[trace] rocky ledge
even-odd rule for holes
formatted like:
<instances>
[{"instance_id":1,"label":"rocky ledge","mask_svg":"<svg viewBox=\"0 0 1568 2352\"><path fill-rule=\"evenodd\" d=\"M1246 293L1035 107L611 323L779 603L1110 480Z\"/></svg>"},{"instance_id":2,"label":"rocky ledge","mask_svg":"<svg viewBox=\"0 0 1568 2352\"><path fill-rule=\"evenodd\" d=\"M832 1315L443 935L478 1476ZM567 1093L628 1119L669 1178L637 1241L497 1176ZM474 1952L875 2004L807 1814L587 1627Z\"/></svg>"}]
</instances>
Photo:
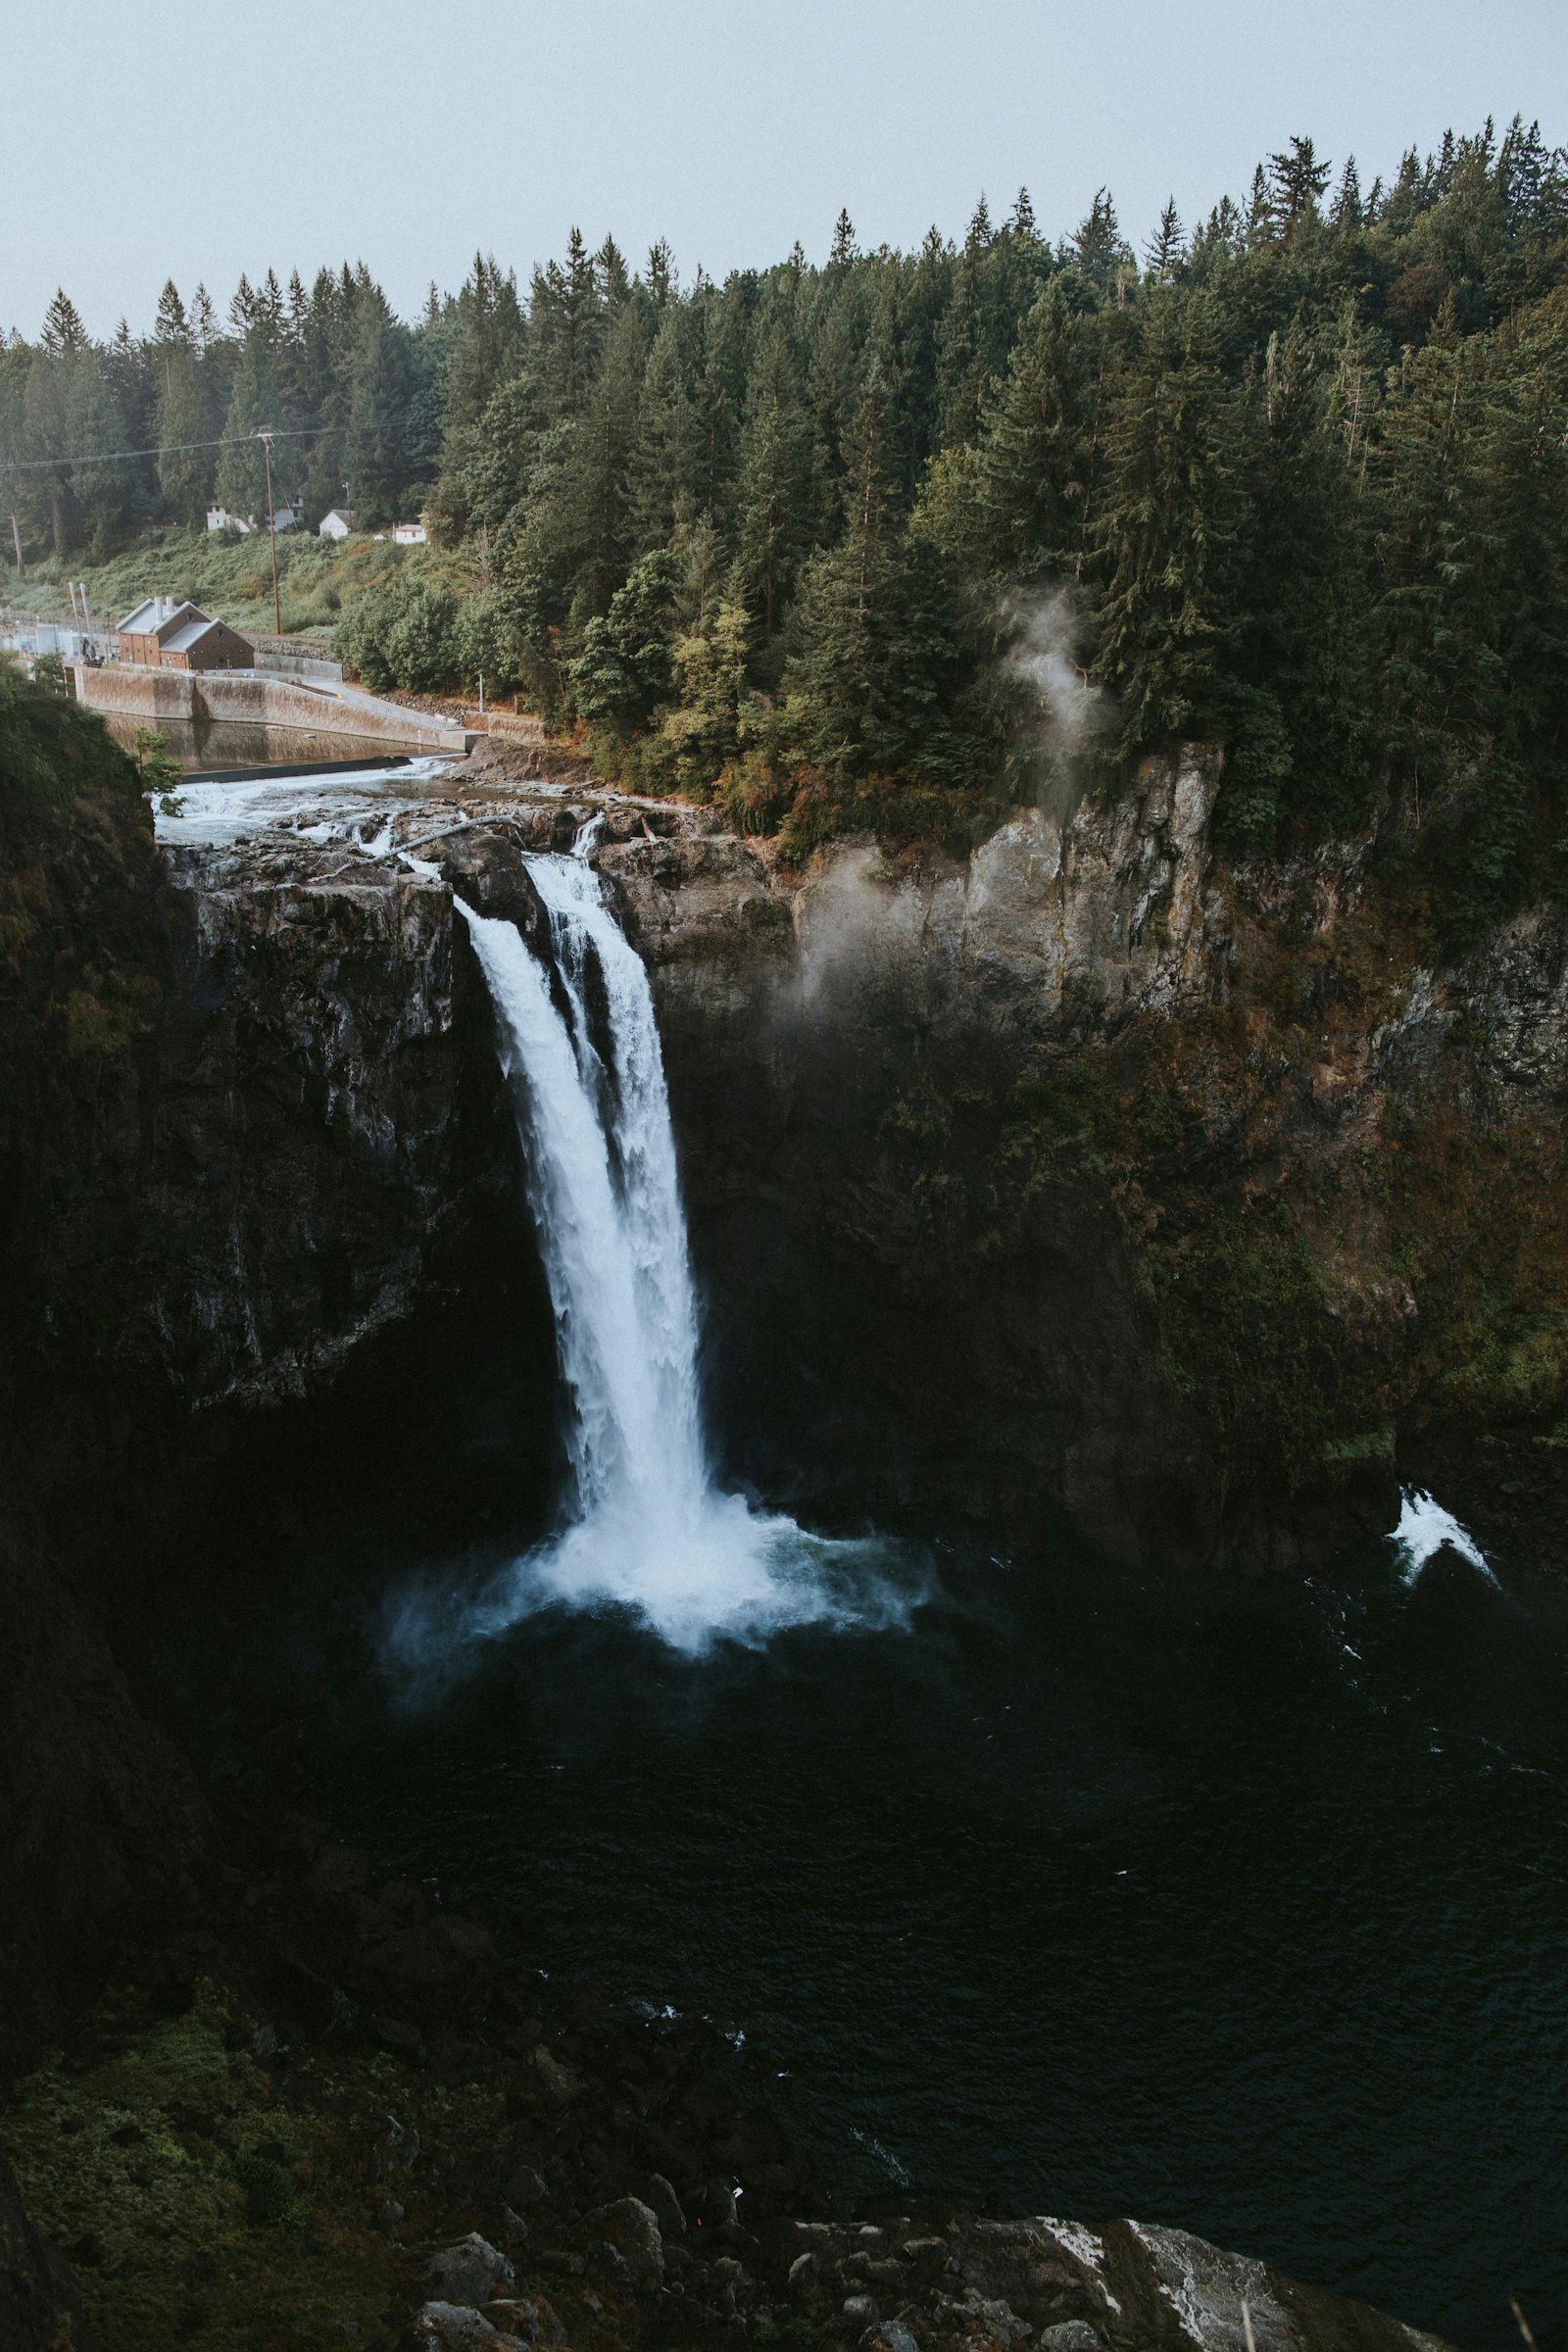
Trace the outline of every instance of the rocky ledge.
<instances>
[{"instance_id":1,"label":"rocky ledge","mask_svg":"<svg viewBox=\"0 0 1568 2352\"><path fill-rule=\"evenodd\" d=\"M236 1023L271 1042L289 1115L263 1103L270 1152L318 1152L324 1177L283 1238L225 1228L215 1280L160 1308L182 1364L226 1348L234 1392L299 1387L440 1282L441 1237L464 1222L463 1185L502 1183L495 1137L459 1169L458 1077L483 1064L485 1008L449 897L539 931L524 856L583 844L653 974L724 1445L733 1471L824 1516L936 1514L1030 1548L1061 1510L1096 1548L1121 1559L1297 1570L1394 1522L1399 1482L1437 1454L1480 1515L1540 1486L1548 1539L1559 1482L1543 1413L1568 1374L1568 1234L1554 1208L1568 1162L1568 930L1550 909L1522 914L1485 951L1447 968L1367 871L1367 844L1343 844L1290 866L1226 866L1209 837L1218 768L1200 749L1149 766L1119 797L1021 811L969 858L890 865L871 842L830 844L804 872L785 871L771 843L726 834L713 813L540 773L536 754L489 747L373 825L268 829L224 850L172 853L216 997L225 1120L239 1107L237 1198L265 1180ZM1502 1446L1510 1475L1493 1478L1486 1449Z\"/></svg>"},{"instance_id":2,"label":"rocky ledge","mask_svg":"<svg viewBox=\"0 0 1568 2352\"><path fill-rule=\"evenodd\" d=\"M163 2352L174 2342L258 2352L359 2342L367 2352L734 2351L749 2344L882 2352L1414 2352L1439 2340L1176 2230L1122 2220L988 2219L906 2197L853 2206L831 2198L790 2120L776 2112L765 2063L706 2021L633 2014L587 1988L557 1985L527 1960L528 1925L486 1902L451 1907L333 1840L318 1821L272 1808L226 1814L226 1866L200 1898L128 1924L114 1986L0 2116L0 2140L26 2196L30 2223L0 2186L7 2352Z\"/></svg>"}]
</instances>

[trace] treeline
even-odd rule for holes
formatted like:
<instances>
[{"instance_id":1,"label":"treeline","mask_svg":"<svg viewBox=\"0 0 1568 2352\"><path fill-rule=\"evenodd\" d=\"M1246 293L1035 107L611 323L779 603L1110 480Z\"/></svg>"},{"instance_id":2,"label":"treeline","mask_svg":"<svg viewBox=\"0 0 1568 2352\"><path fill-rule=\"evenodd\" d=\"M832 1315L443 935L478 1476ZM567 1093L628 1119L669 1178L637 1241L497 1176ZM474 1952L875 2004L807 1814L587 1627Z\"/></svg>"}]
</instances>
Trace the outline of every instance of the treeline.
<instances>
[{"instance_id":1,"label":"treeline","mask_svg":"<svg viewBox=\"0 0 1568 2352\"><path fill-rule=\"evenodd\" d=\"M256 286L244 275L221 321L204 285L187 304L172 281L165 284L151 336L134 338L123 321L110 344L94 344L64 289L51 301L36 345L14 333L0 345L0 488L28 555L105 557L149 523L202 524L215 501L244 518L267 515L265 459L256 431L273 431L273 503L301 500L313 521L351 492L368 527L379 528L427 496L441 447L444 374L455 337L454 305L431 299L426 319L414 330L398 320L368 270L344 265L340 271L321 270L308 292L296 272L285 291L271 271Z\"/></svg>"},{"instance_id":2,"label":"treeline","mask_svg":"<svg viewBox=\"0 0 1568 2352\"><path fill-rule=\"evenodd\" d=\"M1568 160L1521 122L1407 155L1391 184L1361 187L1353 161L1334 175L1304 137L1259 168L1250 193L1187 233L1171 206L1135 255L1103 191L1072 236L1049 243L1024 194L1000 223L982 203L960 245L932 232L917 253L861 253L842 217L830 256L681 286L662 245L634 273L612 240L535 271L525 295L489 260L414 330L400 329L362 275L319 281L334 361L309 398L336 401L357 506L383 446L388 485L427 478L434 537L459 560L415 561L344 613L339 640L368 679L427 688L482 670L492 693L517 689L631 783L723 798L740 824L783 832L794 848L856 822L908 835L960 830L1025 789L1059 738L1036 723L1041 657L1107 760L1195 735L1228 747L1223 819L1240 841L1352 822L1383 799L1454 812L1466 905L1478 922L1504 900L1534 843L1560 836L1568 697ZM235 429L294 396L307 333L254 322L213 341L186 329L196 374L221 346ZM65 363L11 348L12 377ZM257 394L264 342L276 390ZM109 383L119 347L92 357Z\"/></svg>"}]
</instances>

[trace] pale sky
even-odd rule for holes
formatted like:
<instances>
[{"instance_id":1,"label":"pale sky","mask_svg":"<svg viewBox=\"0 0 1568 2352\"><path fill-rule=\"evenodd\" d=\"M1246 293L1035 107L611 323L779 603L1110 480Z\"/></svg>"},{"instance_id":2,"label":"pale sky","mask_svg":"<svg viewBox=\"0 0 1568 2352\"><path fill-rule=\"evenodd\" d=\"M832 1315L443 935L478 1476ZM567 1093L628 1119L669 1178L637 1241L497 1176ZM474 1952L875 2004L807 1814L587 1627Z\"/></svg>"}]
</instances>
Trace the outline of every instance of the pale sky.
<instances>
[{"instance_id":1,"label":"pale sky","mask_svg":"<svg viewBox=\"0 0 1568 2352\"><path fill-rule=\"evenodd\" d=\"M635 264L658 235L669 237L682 280L783 258L796 238L819 260L846 205L863 245L916 243L931 223L959 236L983 188L998 219L1027 183L1043 234L1069 230L1107 182L1131 240L1141 245L1170 193L1189 225L1227 191L1242 197L1259 157L1304 131L1337 166L1353 150L1366 181L1394 171L1403 147L1520 111L1554 144L1568 139L1568 12L1559 0L270 0L259 8L146 12L117 0L75 0L64 11L12 1L0 49L7 220L0 255L0 324L34 334L56 284L71 291L94 333L148 326L166 275L187 295L202 278L222 309L238 276L364 258L405 316L417 309L430 278L455 287L477 246L519 272L561 250L574 222L595 246L611 231Z\"/></svg>"}]
</instances>

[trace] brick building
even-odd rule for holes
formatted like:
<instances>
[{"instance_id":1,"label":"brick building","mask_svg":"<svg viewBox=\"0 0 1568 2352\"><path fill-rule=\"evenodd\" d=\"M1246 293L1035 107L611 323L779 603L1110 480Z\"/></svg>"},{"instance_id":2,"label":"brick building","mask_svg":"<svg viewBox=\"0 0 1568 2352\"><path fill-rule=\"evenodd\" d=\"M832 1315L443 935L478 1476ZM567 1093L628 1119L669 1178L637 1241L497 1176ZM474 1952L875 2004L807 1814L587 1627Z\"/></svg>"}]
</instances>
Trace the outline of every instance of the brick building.
<instances>
[{"instance_id":1,"label":"brick building","mask_svg":"<svg viewBox=\"0 0 1568 2352\"><path fill-rule=\"evenodd\" d=\"M185 670L245 669L255 666L253 645L226 624L204 613L195 604L159 596L146 601L118 623L121 659L141 665Z\"/></svg>"}]
</instances>

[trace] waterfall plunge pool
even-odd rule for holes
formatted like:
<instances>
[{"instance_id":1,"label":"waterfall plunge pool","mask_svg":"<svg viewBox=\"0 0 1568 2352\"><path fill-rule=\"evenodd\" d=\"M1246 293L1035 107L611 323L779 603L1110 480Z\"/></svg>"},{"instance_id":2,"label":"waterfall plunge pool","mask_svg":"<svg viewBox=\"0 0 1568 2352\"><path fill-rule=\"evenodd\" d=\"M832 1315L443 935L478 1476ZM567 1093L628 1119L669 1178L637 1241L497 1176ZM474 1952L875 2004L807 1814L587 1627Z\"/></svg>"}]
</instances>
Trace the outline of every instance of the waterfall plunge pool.
<instances>
[{"instance_id":1,"label":"waterfall plunge pool","mask_svg":"<svg viewBox=\"0 0 1568 2352\"><path fill-rule=\"evenodd\" d=\"M300 1532L293 1619L270 1634L314 1703L316 1745L345 1831L391 1867L532 1915L540 1964L632 2001L709 2013L763 2050L829 2177L854 2187L1096 2218L1119 2212L1182 2226L1495 2352L1512 2342L1511 2291L1543 2332L1568 2316L1568 2165L1560 2120L1568 2046L1568 1593L1521 1560L1479 1560L1430 1504L1412 1496L1396 1540L1300 1586L1129 1573L1060 1541L1047 1557L1014 1564L946 1544L823 1544L708 1480L697 1402L684 1238L641 970L567 861L544 861L553 969L517 965L503 1053L556 1055L555 1137L528 1130L550 1090L516 1090L557 1350L572 1392L565 1505L553 1531L465 1517L466 1438L427 1406L421 1470L450 1506L440 1542L340 1518ZM478 1367L465 1409L494 1434L503 1383Z\"/></svg>"}]
</instances>

